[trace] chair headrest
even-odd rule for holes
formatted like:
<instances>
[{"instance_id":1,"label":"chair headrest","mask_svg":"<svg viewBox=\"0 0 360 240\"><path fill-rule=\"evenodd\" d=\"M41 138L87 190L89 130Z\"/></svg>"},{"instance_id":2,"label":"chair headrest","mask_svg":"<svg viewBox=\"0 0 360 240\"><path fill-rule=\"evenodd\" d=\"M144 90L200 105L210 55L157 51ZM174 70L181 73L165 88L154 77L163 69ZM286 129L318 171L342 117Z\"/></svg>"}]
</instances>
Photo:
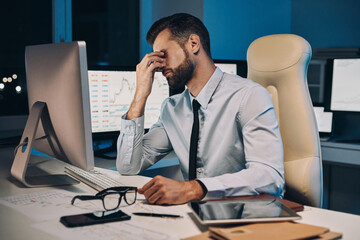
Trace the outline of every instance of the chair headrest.
<instances>
[{"instance_id":1,"label":"chair headrest","mask_svg":"<svg viewBox=\"0 0 360 240\"><path fill-rule=\"evenodd\" d=\"M277 34L275 35L270 35L259 38L252 42L247 51L247 56L248 66L257 71L280 71L284 69L288 68L296 64L304 55L308 55L309 59L311 56L311 47L309 43L303 38L299 36L292 34Z\"/></svg>"}]
</instances>

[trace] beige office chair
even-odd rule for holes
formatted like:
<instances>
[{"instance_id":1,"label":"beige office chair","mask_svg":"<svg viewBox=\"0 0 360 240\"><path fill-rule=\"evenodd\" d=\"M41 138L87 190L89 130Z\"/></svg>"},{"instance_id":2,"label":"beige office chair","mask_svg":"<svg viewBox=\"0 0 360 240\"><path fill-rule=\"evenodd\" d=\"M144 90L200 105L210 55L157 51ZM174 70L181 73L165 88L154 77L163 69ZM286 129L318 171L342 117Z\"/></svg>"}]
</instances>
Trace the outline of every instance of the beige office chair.
<instances>
[{"instance_id":1,"label":"beige office chair","mask_svg":"<svg viewBox=\"0 0 360 240\"><path fill-rule=\"evenodd\" d=\"M249 47L247 52L248 70L248 78L262 85L269 91L272 96L282 138L284 149L285 178L286 188L285 198L297 202L304 204L318 207L322 207L322 163L319 137L315 118L307 84L307 69L311 56L311 46L304 38L291 34L279 34L262 37L254 41Z\"/></svg>"}]
</instances>

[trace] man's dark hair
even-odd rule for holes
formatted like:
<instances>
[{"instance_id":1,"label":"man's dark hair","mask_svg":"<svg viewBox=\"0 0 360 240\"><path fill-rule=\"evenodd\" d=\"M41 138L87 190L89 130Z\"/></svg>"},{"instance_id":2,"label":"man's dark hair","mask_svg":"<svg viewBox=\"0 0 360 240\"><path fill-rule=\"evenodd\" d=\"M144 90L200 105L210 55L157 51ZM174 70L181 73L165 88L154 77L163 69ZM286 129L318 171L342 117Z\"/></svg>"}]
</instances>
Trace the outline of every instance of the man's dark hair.
<instances>
[{"instance_id":1,"label":"man's dark hair","mask_svg":"<svg viewBox=\"0 0 360 240\"><path fill-rule=\"evenodd\" d=\"M169 29L172 35L172 38L177 41L179 45L183 48L186 42L191 34L195 34L199 36L202 46L207 54L211 59L210 44L210 40L209 33L205 26L201 20L189 14L183 13L179 13L171 16L166 17L159 20L154 23L149 30L146 38L148 43L153 46L155 40L159 33L166 29Z\"/></svg>"}]
</instances>

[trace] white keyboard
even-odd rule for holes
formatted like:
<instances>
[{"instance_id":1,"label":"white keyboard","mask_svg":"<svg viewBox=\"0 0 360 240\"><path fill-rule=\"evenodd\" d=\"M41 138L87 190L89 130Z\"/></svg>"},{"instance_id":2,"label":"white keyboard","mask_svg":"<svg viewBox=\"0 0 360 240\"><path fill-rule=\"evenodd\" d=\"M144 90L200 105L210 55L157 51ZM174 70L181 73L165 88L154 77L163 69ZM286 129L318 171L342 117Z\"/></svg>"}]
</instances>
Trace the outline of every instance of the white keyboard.
<instances>
[{"instance_id":1,"label":"white keyboard","mask_svg":"<svg viewBox=\"0 0 360 240\"><path fill-rule=\"evenodd\" d=\"M98 191L100 191L107 188L118 186L123 186L125 185L111 178L106 175L99 172L95 170L86 171L74 166L66 166L65 168L65 172L76 179L88 185Z\"/></svg>"}]
</instances>

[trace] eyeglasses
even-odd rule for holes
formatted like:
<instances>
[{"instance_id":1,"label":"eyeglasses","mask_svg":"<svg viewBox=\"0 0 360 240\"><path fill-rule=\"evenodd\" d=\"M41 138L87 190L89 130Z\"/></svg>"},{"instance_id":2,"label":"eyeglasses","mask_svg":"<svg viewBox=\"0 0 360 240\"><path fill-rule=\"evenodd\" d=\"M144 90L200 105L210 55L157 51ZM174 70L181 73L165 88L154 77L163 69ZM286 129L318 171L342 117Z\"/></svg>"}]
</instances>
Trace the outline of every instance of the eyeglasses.
<instances>
[{"instance_id":1,"label":"eyeglasses","mask_svg":"<svg viewBox=\"0 0 360 240\"><path fill-rule=\"evenodd\" d=\"M102 190L95 195L78 195L74 197L71 201L71 204L74 205L75 200L78 199L83 201L90 200L102 200L103 205L104 209L108 211L117 209L120 205L122 198L124 197L125 202L129 205L131 205L135 203L137 195L137 187L128 187L123 186L119 187L114 187Z\"/></svg>"}]
</instances>

